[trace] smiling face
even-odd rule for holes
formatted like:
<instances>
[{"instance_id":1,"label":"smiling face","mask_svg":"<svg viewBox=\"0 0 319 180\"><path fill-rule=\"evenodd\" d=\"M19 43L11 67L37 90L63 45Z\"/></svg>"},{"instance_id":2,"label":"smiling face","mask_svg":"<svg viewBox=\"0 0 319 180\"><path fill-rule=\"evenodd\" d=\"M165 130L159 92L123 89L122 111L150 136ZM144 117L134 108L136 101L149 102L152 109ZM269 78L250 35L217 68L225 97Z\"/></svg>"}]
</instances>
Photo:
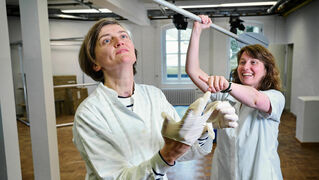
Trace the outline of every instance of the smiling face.
<instances>
[{"instance_id":1,"label":"smiling face","mask_svg":"<svg viewBox=\"0 0 319 180\"><path fill-rule=\"evenodd\" d=\"M241 57L238 64L237 70L238 76L242 84L247 85L253 87L257 89L260 84L261 80L265 77L266 73L267 73L263 62L257 59L251 57L245 52L244 52Z\"/></svg>"},{"instance_id":2,"label":"smiling face","mask_svg":"<svg viewBox=\"0 0 319 180\"><path fill-rule=\"evenodd\" d=\"M134 44L133 43L125 29L121 26L116 24L111 24L103 26L99 34L95 47L95 65L94 70L97 71L101 70L108 72L112 72L120 70L127 68L133 72L133 65L136 60Z\"/></svg>"}]
</instances>

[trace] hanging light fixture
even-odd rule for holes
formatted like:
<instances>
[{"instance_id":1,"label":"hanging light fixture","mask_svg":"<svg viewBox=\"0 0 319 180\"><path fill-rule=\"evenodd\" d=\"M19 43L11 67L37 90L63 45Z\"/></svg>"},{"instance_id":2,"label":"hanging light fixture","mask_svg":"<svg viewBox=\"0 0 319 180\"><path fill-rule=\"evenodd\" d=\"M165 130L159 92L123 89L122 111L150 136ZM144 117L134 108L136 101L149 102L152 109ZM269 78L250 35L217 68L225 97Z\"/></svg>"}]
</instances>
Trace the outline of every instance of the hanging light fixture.
<instances>
[{"instance_id":1,"label":"hanging light fixture","mask_svg":"<svg viewBox=\"0 0 319 180\"><path fill-rule=\"evenodd\" d=\"M240 19L239 18L238 16L234 17L235 16L231 16L229 20L230 26L230 31L234 33L235 34L237 34L237 29L242 30L240 31L244 31L245 30L245 26L243 24L244 21Z\"/></svg>"},{"instance_id":2,"label":"hanging light fixture","mask_svg":"<svg viewBox=\"0 0 319 180\"><path fill-rule=\"evenodd\" d=\"M173 22L175 26L178 30L186 30L187 26L188 23L186 19L183 15L179 14L174 14L173 17Z\"/></svg>"}]
</instances>

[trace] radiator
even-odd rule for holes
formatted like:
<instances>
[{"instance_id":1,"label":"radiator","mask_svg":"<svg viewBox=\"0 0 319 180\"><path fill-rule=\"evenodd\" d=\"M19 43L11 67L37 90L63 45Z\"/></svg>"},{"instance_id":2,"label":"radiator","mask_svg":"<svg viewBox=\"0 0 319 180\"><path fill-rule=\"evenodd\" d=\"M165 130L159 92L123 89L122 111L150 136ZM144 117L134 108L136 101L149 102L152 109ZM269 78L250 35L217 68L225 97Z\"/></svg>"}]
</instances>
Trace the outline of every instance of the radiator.
<instances>
[{"instance_id":1,"label":"radiator","mask_svg":"<svg viewBox=\"0 0 319 180\"><path fill-rule=\"evenodd\" d=\"M162 89L162 90L166 97L169 102L173 105L189 105L193 102L195 101L195 89Z\"/></svg>"}]
</instances>

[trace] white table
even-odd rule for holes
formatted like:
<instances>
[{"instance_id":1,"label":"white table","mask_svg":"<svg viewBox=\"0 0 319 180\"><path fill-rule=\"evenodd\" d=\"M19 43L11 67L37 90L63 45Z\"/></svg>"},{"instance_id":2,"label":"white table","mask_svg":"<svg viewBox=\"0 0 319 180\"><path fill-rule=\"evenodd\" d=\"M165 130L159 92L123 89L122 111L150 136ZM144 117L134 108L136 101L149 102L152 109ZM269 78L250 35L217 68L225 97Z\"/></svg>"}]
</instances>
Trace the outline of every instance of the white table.
<instances>
[{"instance_id":1,"label":"white table","mask_svg":"<svg viewBox=\"0 0 319 180\"><path fill-rule=\"evenodd\" d=\"M319 143L319 96L302 96L298 97L297 105L298 109L297 113L296 132L296 138L302 143Z\"/></svg>"}]
</instances>

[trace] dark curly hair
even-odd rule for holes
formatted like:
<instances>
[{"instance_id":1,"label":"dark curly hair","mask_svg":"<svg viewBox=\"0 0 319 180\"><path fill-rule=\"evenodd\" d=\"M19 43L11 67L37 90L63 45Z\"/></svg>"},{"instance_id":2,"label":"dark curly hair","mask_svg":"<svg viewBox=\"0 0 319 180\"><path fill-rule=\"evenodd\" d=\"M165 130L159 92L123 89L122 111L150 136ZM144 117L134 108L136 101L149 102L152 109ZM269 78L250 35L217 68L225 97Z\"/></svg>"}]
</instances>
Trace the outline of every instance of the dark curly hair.
<instances>
[{"instance_id":1,"label":"dark curly hair","mask_svg":"<svg viewBox=\"0 0 319 180\"><path fill-rule=\"evenodd\" d=\"M267 90L272 89L281 90L281 83L279 71L276 65L274 56L271 54L269 50L261 45L257 44L253 45L249 45L242 48L237 54L237 60L238 64L241 57L244 52L246 52L248 56L259 60L263 62L264 65L266 70L266 74L261 81L257 89L260 90ZM237 83L242 84L239 78L237 68L238 70L238 65L232 72L233 82Z\"/></svg>"},{"instance_id":2,"label":"dark curly hair","mask_svg":"<svg viewBox=\"0 0 319 180\"><path fill-rule=\"evenodd\" d=\"M120 23L113 19L109 18L103 18L94 24L90 29L85 37L84 41L82 43L79 53L79 63L82 70L82 71L96 81L99 81L104 83L104 75L102 71L103 70L97 71L96 72L93 68L95 65L95 49L96 43L98 39L98 36L102 28L103 27L107 25L118 25L124 28ZM136 73L136 61L133 65L133 70L135 76ZM135 48L135 55L137 58L137 51Z\"/></svg>"}]
</instances>

